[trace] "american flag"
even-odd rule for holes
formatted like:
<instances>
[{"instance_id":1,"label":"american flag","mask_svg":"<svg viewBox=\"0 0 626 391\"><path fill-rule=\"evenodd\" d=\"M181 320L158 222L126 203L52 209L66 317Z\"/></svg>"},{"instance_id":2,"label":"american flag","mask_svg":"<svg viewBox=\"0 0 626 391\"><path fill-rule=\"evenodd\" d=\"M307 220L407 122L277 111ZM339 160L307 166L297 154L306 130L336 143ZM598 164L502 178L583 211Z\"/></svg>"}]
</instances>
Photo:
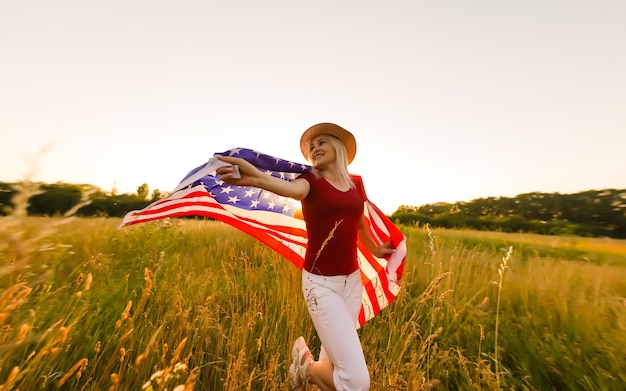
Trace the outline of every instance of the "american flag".
<instances>
[{"instance_id":1,"label":"american flag","mask_svg":"<svg viewBox=\"0 0 626 391\"><path fill-rule=\"evenodd\" d=\"M259 188L230 185L222 181L215 170L225 163L213 158L189 172L169 196L152 203L142 210L132 211L125 215L120 227L166 218L182 216L204 216L222 221L252 236L279 253L302 270L307 243L307 233L299 202ZM359 243L358 248L358 258L364 287L363 291L362 306L356 327L361 326L393 301L400 291L399 281L402 274L406 253L406 236L366 197L364 219L371 235L377 245L390 241L397 251L384 258L375 257ZM278 158L245 148L235 148L215 155L235 156L243 158L267 174L289 181L296 179L300 174L312 170L311 166ZM354 180L361 181L360 176L352 176Z\"/></svg>"}]
</instances>

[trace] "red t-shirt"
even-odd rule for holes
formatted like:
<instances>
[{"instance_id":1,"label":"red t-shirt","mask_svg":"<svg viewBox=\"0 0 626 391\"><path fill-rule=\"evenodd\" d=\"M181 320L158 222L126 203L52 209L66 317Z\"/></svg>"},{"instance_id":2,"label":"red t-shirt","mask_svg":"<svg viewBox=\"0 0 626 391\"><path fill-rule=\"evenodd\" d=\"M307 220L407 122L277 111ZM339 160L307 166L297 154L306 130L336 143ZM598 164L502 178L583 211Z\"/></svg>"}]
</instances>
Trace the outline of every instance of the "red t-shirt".
<instances>
[{"instance_id":1,"label":"red t-shirt","mask_svg":"<svg viewBox=\"0 0 626 391\"><path fill-rule=\"evenodd\" d=\"M304 269L314 274L331 276L336 275L347 275L359 269L357 258L358 225L364 211L364 198L360 182L355 180L356 187L344 192L337 189L324 178L317 178L313 173L309 172L299 176L309 181L310 187L308 195L302 202L302 210L307 229L308 239L307 250L305 256Z\"/></svg>"}]
</instances>

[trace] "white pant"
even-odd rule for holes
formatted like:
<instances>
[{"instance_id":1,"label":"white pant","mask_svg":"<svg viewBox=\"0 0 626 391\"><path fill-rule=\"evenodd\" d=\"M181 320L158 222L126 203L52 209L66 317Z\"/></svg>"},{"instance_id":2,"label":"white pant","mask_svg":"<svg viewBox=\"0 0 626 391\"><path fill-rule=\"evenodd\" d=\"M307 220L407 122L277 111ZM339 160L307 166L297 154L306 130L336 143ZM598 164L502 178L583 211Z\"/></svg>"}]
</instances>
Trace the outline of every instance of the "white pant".
<instances>
[{"instance_id":1,"label":"white pant","mask_svg":"<svg viewBox=\"0 0 626 391\"><path fill-rule=\"evenodd\" d=\"M309 312L322 345L319 360L330 359L334 366L333 380L335 387L338 391L349 390L369 390L370 384L370 378L356 326L361 305L363 286L359 269L350 275L330 276L321 276L302 270L302 286L304 298Z\"/></svg>"}]
</instances>

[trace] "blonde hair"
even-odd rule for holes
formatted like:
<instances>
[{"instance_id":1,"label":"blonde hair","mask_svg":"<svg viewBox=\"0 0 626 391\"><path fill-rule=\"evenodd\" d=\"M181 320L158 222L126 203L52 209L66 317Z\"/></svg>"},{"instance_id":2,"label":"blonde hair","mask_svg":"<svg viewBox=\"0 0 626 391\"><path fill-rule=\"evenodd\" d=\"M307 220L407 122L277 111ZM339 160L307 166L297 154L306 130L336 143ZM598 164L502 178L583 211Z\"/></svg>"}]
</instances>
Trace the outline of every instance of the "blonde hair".
<instances>
[{"instance_id":1,"label":"blonde hair","mask_svg":"<svg viewBox=\"0 0 626 391\"><path fill-rule=\"evenodd\" d=\"M354 182L350 176L348 169L349 162L348 164L347 152L345 144L338 138L332 135L326 134L329 142L333 147L335 151L336 155L337 164L339 172L339 180L344 183L349 185L351 189L352 188L356 188ZM310 156L310 151L308 157L309 162L313 163ZM314 174L319 177L317 170L313 170Z\"/></svg>"}]
</instances>

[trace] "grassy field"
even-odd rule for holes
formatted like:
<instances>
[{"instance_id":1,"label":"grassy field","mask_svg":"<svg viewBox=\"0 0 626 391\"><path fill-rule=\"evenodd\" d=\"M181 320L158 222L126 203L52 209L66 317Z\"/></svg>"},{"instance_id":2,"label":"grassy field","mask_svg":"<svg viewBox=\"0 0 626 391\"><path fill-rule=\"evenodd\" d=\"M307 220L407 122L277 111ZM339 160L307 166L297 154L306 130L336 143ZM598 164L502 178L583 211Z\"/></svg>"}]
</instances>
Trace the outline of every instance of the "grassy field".
<instances>
[{"instance_id":1,"label":"grassy field","mask_svg":"<svg viewBox=\"0 0 626 391\"><path fill-rule=\"evenodd\" d=\"M0 219L0 390L263 390L287 390L290 343L302 333L316 354L320 347L301 296L298 269L244 234L218 222L195 220L160 221L117 230L120 219L75 219L8 216ZM415 227L402 227L409 241L402 291L394 303L359 329L375 390L621 390L626 382L626 241L426 229Z\"/></svg>"}]
</instances>

